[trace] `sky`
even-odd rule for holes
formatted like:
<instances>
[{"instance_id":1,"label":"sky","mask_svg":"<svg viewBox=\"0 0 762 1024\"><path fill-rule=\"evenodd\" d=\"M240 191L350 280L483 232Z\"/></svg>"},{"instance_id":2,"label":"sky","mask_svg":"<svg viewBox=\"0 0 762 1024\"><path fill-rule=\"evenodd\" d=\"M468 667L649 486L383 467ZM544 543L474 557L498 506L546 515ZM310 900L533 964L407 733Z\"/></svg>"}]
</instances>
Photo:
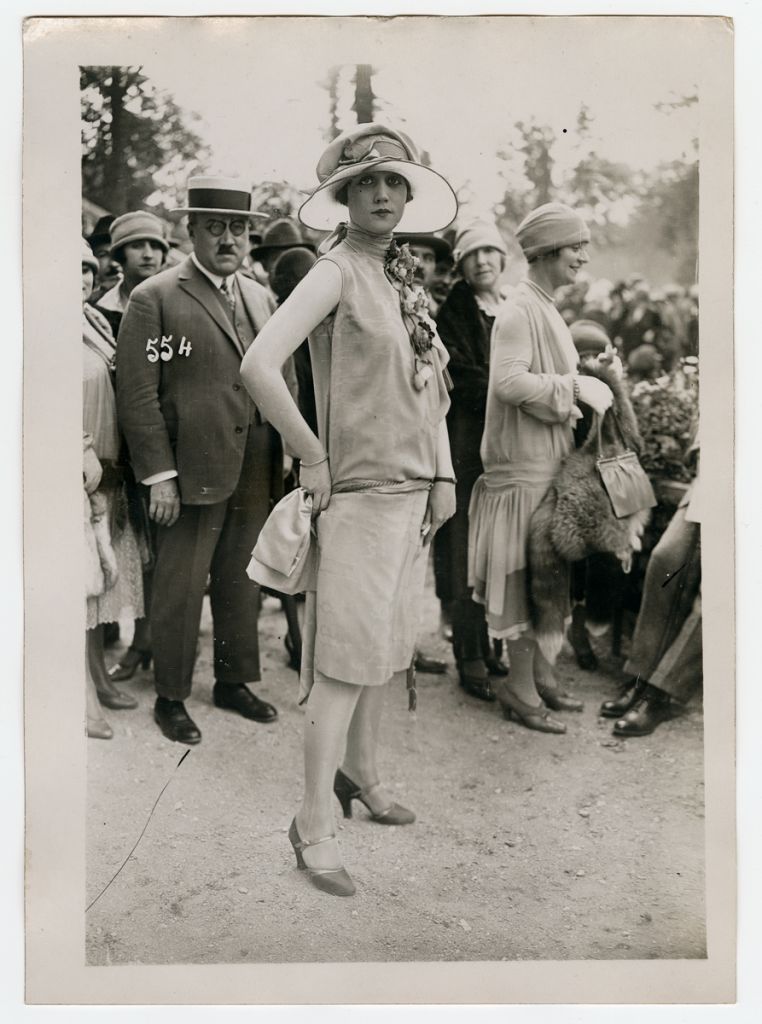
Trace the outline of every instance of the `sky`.
<instances>
[{"instance_id":1,"label":"sky","mask_svg":"<svg viewBox=\"0 0 762 1024\"><path fill-rule=\"evenodd\" d=\"M511 144L515 122L533 120L552 126L561 140L556 150L558 175L574 165L576 117L582 102L591 110L596 151L608 158L644 170L690 154L698 130L699 106L668 114L657 112L654 104L696 92L698 71L691 59L691 35L696 23L678 19L537 19L477 18L380 20L361 19L221 21L216 28L189 29L181 58L165 59L160 44L145 56L143 71L182 107L201 116L195 129L213 150L209 170L261 180L285 180L307 191L316 185L314 168L324 144L329 115L328 91L321 87L331 67L367 63L375 69L373 84L382 106L376 119L404 129L457 189L468 183L470 213L486 214L504 191L496 150ZM344 110L343 128L355 123L352 111Z\"/></svg>"}]
</instances>

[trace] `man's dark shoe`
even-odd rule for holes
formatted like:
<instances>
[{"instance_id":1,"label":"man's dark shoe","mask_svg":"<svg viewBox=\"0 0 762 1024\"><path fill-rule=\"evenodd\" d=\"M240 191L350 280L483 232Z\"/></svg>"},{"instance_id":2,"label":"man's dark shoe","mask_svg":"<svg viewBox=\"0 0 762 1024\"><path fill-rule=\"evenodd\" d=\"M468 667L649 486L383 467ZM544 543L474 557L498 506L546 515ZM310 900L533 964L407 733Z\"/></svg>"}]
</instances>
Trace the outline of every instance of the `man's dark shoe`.
<instances>
[{"instance_id":1,"label":"man's dark shoe","mask_svg":"<svg viewBox=\"0 0 762 1024\"><path fill-rule=\"evenodd\" d=\"M495 701L496 697L488 678L484 677L470 675L461 670L460 673L460 685L463 690L470 695L478 699L489 702Z\"/></svg>"},{"instance_id":2,"label":"man's dark shoe","mask_svg":"<svg viewBox=\"0 0 762 1024\"><path fill-rule=\"evenodd\" d=\"M509 667L499 658L495 656L489 656L484 659L488 674L497 677L506 677L509 673Z\"/></svg>"},{"instance_id":3,"label":"man's dark shoe","mask_svg":"<svg viewBox=\"0 0 762 1024\"><path fill-rule=\"evenodd\" d=\"M164 735L172 741L194 746L201 741L201 732L189 716L182 702L161 697L157 697L154 709L154 718Z\"/></svg>"},{"instance_id":4,"label":"man's dark shoe","mask_svg":"<svg viewBox=\"0 0 762 1024\"><path fill-rule=\"evenodd\" d=\"M237 685L225 685L217 683L213 689L213 701L216 707L234 711L251 720L262 723L269 723L277 720L278 714L274 706L260 699L243 684Z\"/></svg>"},{"instance_id":5,"label":"man's dark shoe","mask_svg":"<svg viewBox=\"0 0 762 1024\"><path fill-rule=\"evenodd\" d=\"M631 708L619 719L614 723L613 734L617 736L643 736L651 734L659 724L671 716L672 711L669 695L655 687L646 685L642 694Z\"/></svg>"},{"instance_id":6,"label":"man's dark shoe","mask_svg":"<svg viewBox=\"0 0 762 1024\"><path fill-rule=\"evenodd\" d=\"M447 669L447 665L445 661L426 656L420 652L416 652L414 663L415 671L427 674L444 674Z\"/></svg>"},{"instance_id":7,"label":"man's dark shoe","mask_svg":"<svg viewBox=\"0 0 762 1024\"><path fill-rule=\"evenodd\" d=\"M633 676L623 686L619 696L615 699L603 701L599 713L602 717L611 718L619 718L631 709L642 694L647 684L645 680Z\"/></svg>"}]
</instances>

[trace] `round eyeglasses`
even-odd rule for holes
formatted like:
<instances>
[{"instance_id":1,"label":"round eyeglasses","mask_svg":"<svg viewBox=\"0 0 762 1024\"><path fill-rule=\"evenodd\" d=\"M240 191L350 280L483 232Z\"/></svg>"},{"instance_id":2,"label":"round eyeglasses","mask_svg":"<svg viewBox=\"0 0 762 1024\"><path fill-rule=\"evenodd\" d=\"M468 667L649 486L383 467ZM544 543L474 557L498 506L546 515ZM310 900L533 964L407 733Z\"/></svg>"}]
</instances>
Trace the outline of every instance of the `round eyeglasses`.
<instances>
[{"instance_id":1,"label":"round eyeglasses","mask_svg":"<svg viewBox=\"0 0 762 1024\"><path fill-rule=\"evenodd\" d=\"M205 222L205 226L209 233L214 237L218 237L222 236L227 228L233 236L240 237L247 229L247 221L241 219L229 220L230 221L213 219Z\"/></svg>"}]
</instances>

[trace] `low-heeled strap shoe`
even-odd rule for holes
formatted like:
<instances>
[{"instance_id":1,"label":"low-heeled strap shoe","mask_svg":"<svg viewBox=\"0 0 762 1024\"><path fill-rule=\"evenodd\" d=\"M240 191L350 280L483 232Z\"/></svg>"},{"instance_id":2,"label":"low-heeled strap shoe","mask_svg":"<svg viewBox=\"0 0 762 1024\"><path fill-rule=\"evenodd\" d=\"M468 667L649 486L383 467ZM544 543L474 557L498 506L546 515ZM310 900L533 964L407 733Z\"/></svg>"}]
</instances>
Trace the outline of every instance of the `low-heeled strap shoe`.
<instances>
[{"instance_id":1,"label":"low-heeled strap shoe","mask_svg":"<svg viewBox=\"0 0 762 1024\"><path fill-rule=\"evenodd\" d=\"M128 710L137 708L139 703L137 699L113 686L106 688L96 688L97 694L100 704L112 710Z\"/></svg>"},{"instance_id":2,"label":"low-heeled strap shoe","mask_svg":"<svg viewBox=\"0 0 762 1024\"><path fill-rule=\"evenodd\" d=\"M599 713L602 717L611 718L619 718L632 708L641 695L647 683L638 677L633 677L625 682L618 697L614 699L603 701Z\"/></svg>"},{"instance_id":3,"label":"low-heeled strap shoe","mask_svg":"<svg viewBox=\"0 0 762 1024\"><path fill-rule=\"evenodd\" d=\"M515 721L531 730L549 733L562 734L566 733L566 725L557 721L551 717L548 709L542 700L538 706L529 705L505 688L501 697L501 705L504 718L509 721Z\"/></svg>"},{"instance_id":4,"label":"low-heeled strap shoe","mask_svg":"<svg viewBox=\"0 0 762 1024\"><path fill-rule=\"evenodd\" d=\"M662 722L671 717L672 709L669 695L655 687L647 685L633 706L619 719L614 723L613 734L617 736L628 737L636 737L650 735Z\"/></svg>"},{"instance_id":5,"label":"low-heeled strap shoe","mask_svg":"<svg viewBox=\"0 0 762 1024\"><path fill-rule=\"evenodd\" d=\"M201 732L188 714L182 701L170 700L158 696L154 709L154 718L164 735L172 741L191 745L198 744L201 740Z\"/></svg>"},{"instance_id":6,"label":"low-heeled strap shoe","mask_svg":"<svg viewBox=\"0 0 762 1024\"><path fill-rule=\"evenodd\" d=\"M234 711L246 718L261 723L270 723L277 720L278 714L274 706L260 699L244 685L224 685L219 683L214 685L213 694L213 701L216 707Z\"/></svg>"},{"instance_id":7,"label":"low-heeled strap shoe","mask_svg":"<svg viewBox=\"0 0 762 1024\"><path fill-rule=\"evenodd\" d=\"M416 671L427 674L445 674L448 665L442 660L437 659L426 656L419 652L415 655L414 666Z\"/></svg>"},{"instance_id":8,"label":"low-heeled strap shoe","mask_svg":"<svg viewBox=\"0 0 762 1024\"><path fill-rule=\"evenodd\" d=\"M584 708L584 703L573 695L557 687L543 686L537 684L537 690L544 703L551 709L555 711L568 711L581 712Z\"/></svg>"},{"instance_id":9,"label":"low-heeled strap shoe","mask_svg":"<svg viewBox=\"0 0 762 1024\"><path fill-rule=\"evenodd\" d=\"M473 676L461 671L460 674L460 687L468 694L480 700L491 702L495 701L496 697L488 678L484 677Z\"/></svg>"}]
</instances>

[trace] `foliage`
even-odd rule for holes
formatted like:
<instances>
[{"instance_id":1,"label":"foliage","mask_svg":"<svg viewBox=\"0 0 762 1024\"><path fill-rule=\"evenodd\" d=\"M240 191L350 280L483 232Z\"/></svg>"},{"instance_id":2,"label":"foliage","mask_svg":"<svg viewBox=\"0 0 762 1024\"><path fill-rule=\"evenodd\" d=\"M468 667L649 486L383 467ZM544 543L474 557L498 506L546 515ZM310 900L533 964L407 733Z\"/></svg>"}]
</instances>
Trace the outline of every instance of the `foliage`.
<instances>
[{"instance_id":1,"label":"foliage","mask_svg":"<svg viewBox=\"0 0 762 1024\"><path fill-rule=\"evenodd\" d=\"M646 380L636 383L631 390L631 398L643 440L643 449L640 456L641 462L648 475L686 482L691 481L692 474L685 461L690 446L694 439L698 422L698 370L696 357L686 357L671 372L652 381Z\"/></svg>"},{"instance_id":2,"label":"foliage","mask_svg":"<svg viewBox=\"0 0 762 1024\"><path fill-rule=\"evenodd\" d=\"M210 153L189 124L197 115L186 115L176 104L170 95L157 89L143 73L140 67L98 66L80 68L80 81L82 112L82 192L92 201L117 215L143 206L159 189L169 193L170 202L182 194L190 168L202 171ZM159 201L151 203L159 214L165 212Z\"/></svg>"}]
</instances>

